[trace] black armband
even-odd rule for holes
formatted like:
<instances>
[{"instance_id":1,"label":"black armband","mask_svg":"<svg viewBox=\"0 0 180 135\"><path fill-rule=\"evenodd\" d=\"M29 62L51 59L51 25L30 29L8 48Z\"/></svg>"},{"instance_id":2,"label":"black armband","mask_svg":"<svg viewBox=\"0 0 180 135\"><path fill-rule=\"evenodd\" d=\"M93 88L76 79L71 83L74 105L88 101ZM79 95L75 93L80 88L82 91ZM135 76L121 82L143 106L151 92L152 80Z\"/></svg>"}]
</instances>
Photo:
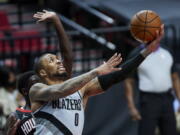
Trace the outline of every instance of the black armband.
<instances>
[{"instance_id":1,"label":"black armband","mask_svg":"<svg viewBox=\"0 0 180 135\"><path fill-rule=\"evenodd\" d=\"M115 84L123 80L131 73L140 65L145 58L141 55L143 54L138 54L138 55L133 58L132 58L126 62L119 66L122 68L120 71L116 71L105 75L98 76L98 79L102 89L105 91L106 90L114 84Z\"/></svg>"}]
</instances>

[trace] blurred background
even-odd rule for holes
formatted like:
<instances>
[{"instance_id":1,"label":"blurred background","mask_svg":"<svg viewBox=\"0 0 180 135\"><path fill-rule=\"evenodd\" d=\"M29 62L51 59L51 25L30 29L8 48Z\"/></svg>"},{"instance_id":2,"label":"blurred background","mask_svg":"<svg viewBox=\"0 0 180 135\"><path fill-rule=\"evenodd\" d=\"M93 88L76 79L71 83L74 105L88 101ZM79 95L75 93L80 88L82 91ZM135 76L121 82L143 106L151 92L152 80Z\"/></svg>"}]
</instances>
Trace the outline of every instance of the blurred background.
<instances>
[{"instance_id":1,"label":"blurred background","mask_svg":"<svg viewBox=\"0 0 180 135\"><path fill-rule=\"evenodd\" d=\"M138 11L146 9L152 10L159 14L165 26L165 35L162 41L162 44L168 47L172 53L179 72L180 70L180 1L178 0L95 0L0 0L0 67L2 67L2 74L4 73L11 74L11 79L7 79L9 82L7 98L10 104L14 103L5 115L5 117L15 108L24 104L24 101L22 97L17 91L15 87L15 81L18 74L33 69L33 64L36 59L44 53L47 52L57 53L58 49L58 43L55 31L50 24L36 24L34 19L32 17L34 13L43 9L52 10L58 13L72 44L74 60L73 71L74 76L88 71L98 66L115 52L121 52L124 61L126 60L128 55L133 48L137 47L140 43L133 39L129 30L129 25L131 17ZM137 135L137 129L138 123L132 120L130 116L124 94L123 83L119 83L111 88L112 89L104 94L96 96L91 98L86 109L86 117L83 135ZM138 90L135 93L135 99L138 104ZM3 127L3 120L5 124L5 120L2 116L0 120L2 124L0 126ZM7 101L3 103L7 105ZM4 106L2 102L0 106ZM1 109L0 113L4 113ZM0 77L3 80L1 76Z\"/></svg>"}]
</instances>

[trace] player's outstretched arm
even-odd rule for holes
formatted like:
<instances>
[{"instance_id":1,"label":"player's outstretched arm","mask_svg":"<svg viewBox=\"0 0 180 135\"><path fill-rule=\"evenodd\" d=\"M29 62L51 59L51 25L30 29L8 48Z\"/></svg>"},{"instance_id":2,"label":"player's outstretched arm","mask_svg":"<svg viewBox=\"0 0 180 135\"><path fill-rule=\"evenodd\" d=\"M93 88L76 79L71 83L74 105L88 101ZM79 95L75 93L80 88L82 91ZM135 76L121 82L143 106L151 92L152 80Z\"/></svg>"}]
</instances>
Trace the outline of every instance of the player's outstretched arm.
<instances>
[{"instance_id":1,"label":"player's outstretched arm","mask_svg":"<svg viewBox=\"0 0 180 135\"><path fill-rule=\"evenodd\" d=\"M109 74L102 75L95 79L89 83L84 87L83 87L81 91L83 95L84 96L86 97L95 95L101 93L106 90L113 85L123 80L127 77L128 77L130 73L132 73L143 61L150 53L154 51L159 47L159 43L162 38L164 34L164 25L162 25L160 31L157 31L157 35L155 40L154 40L150 43L138 54L134 57L127 61L121 65L119 66L123 69L122 70L109 73Z\"/></svg>"},{"instance_id":2,"label":"player's outstretched arm","mask_svg":"<svg viewBox=\"0 0 180 135\"><path fill-rule=\"evenodd\" d=\"M79 90L90 81L99 75L107 74L108 73L121 70L120 68L115 68L116 66L120 64L121 60L122 60L120 55L116 54L115 53L107 62L92 70L86 73L68 80L60 84L50 85L49 86L41 83L37 83L31 87L30 92L30 96L31 102L36 101L48 101L57 99L63 97L67 96Z\"/></svg>"},{"instance_id":3,"label":"player's outstretched arm","mask_svg":"<svg viewBox=\"0 0 180 135\"><path fill-rule=\"evenodd\" d=\"M57 35L58 35L58 39L60 43L59 44L59 49L60 49L59 51L61 54L63 61L64 67L65 67L68 74L68 78L70 78L72 73L72 64L73 60L72 51L72 47L69 41L67 34L66 34L62 24L59 17L56 13L51 11L43 10L42 12L38 12L33 16L36 20L37 18L37 22L42 22L49 21L53 23L56 29Z\"/></svg>"}]
</instances>

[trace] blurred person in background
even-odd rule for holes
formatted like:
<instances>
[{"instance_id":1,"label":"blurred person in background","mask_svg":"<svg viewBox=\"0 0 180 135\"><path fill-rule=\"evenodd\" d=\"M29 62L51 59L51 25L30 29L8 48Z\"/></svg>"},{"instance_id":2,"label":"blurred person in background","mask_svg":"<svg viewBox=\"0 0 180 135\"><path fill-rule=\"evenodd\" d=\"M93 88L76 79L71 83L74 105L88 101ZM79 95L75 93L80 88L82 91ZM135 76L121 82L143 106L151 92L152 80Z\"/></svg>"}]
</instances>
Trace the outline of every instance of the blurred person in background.
<instances>
[{"instance_id":1,"label":"blurred person in background","mask_svg":"<svg viewBox=\"0 0 180 135\"><path fill-rule=\"evenodd\" d=\"M15 111L15 110L17 106L16 98L15 97L13 93L15 88L15 83L16 81L14 73L7 68L5 67L0 67L0 106L1 110L0 119L0 129L3 131L5 127L6 121L6 119L11 112Z\"/></svg>"},{"instance_id":2,"label":"blurred person in background","mask_svg":"<svg viewBox=\"0 0 180 135\"><path fill-rule=\"evenodd\" d=\"M137 72L139 82L138 88L140 91L139 105L140 109L138 110L135 104L133 96L134 86L135 81L133 76L131 76L127 79L125 81L126 96L128 103L129 110L133 120L139 120L139 124L138 135L155 135L155 130L158 125L161 135L176 135L176 125L175 114L173 106L174 97L172 93L175 92L178 99L180 102L180 85L178 73L174 63L173 62L173 58L168 50L161 47L159 47L156 51L149 55L145 61L138 67ZM145 46L141 45L130 53L129 58L133 57L136 54Z\"/></svg>"}]
</instances>

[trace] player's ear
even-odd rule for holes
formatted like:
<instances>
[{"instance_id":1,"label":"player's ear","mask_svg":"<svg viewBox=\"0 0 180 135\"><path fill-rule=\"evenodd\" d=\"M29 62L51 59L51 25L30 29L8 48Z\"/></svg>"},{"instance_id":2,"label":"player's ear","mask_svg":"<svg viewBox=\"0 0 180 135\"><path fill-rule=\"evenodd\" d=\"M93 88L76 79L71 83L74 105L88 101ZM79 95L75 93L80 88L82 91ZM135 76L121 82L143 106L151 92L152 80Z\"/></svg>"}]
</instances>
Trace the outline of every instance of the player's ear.
<instances>
[{"instance_id":1,"label":"player's ear","mask_svg":"<svg viewBox=\"0 0 180 135\"><path fill-rule=\"evenodd\" d=\"M39 73L41 77L43 77L47 76L47 74L45 70L43 69L41 69Z\"/></svg>"}]
</instances>

